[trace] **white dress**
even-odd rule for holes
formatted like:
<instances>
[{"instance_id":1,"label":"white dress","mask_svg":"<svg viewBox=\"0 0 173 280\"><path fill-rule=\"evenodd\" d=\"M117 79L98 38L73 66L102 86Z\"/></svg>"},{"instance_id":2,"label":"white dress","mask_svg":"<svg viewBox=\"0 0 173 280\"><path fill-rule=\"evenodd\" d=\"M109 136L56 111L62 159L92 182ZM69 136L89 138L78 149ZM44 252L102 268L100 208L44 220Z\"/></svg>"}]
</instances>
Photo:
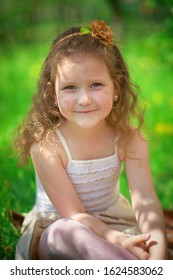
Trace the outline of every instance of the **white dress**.
<instances>
[{"instance_id":1,"label":"white dress","mask_svg":"<svg viewBox=\"0 0 173 280\"><path fill-rule=\"evenodd\" d=\"M116 141L115 142L115 150L113 155L105 158L88 160L76 160L72 158L70 150L66 141L59 129L55 130L67 154L68 162L66 169L68 175L72 183L75 187L77 193L81 201L85 208L86 212L94 216L114 228L118 230L127 232L129 234L138 234L139 232L133 212L129 203L120 193L119 177L122 169L122 165L118 157ZM43 231L48 225L61 217L52 204L45 191L41 183L37 174L36 175L36 202L34 208L26 216L23 224L22 235L18 243L16 250L16 259L30 259L29 252L31 241L33 238L33 232L36 221L41 221L41 227Z\"/></svg>"}]
</instances>

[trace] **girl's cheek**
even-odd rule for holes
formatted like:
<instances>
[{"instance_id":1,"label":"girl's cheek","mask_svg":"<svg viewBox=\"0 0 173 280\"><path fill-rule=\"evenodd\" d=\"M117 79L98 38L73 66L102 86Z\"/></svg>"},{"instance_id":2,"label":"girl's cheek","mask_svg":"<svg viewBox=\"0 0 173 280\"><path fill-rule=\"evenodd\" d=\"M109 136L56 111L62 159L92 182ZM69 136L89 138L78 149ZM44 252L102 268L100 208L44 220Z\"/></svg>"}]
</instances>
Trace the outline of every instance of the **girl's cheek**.
<instances>
[{"instance_id":1,"label":"girl's cheek","mask_svg":"<svg viewBox=\"0 0 173 280\"><path fill-rule=\"evenodd\" d=\"M97 101L95 101L99 104L100 104L101 107L106 109L107 108L112 107L113 103L113 97L108 96L104 95L99 95L101 96L97 97Z\"/></svg>"},{"instance_id":2,"label":"girl's cheek","mask_svg":"<svg viewBox=\"0 0 173 280\"><path fill-rule=\"evenodd\" d=\"M59 105L63 108L64 108L68 109L69 107L69 109L74 106L75 102L74 98L71 96L62 96L64 97L60 97L59 101Z\"/></svg>"}]
</instances>

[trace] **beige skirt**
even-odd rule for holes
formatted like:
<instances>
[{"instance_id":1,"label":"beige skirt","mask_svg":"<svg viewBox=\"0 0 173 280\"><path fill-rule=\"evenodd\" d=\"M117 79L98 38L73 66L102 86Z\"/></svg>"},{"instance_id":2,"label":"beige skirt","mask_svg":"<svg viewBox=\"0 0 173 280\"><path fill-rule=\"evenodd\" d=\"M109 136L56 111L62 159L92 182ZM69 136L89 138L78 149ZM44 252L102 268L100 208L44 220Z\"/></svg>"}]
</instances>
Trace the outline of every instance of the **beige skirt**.
<instances>
[{"instance_id":1,"label":"beige skirt","mask_svg":"<svg viewBox=\"0 0 173 280\"><path fill-rule=\"evenodd\" d=\"M57 213L53 212L46 212L42 213L37 211L35 206L26 216L23 223L22 230L22 234L17 245L15 259L18 260L26 260L30 259L34 260L38 259L37 249L42 232L51 224L57 220L61 218ZM120 195L118 200L117 200L115 205L103 211L91 213L90 214L103 222L107 224L112 228L125 233L129 235L136 235L140 233L139 229L136 222L132 208L128 201L121 195Z\"/></svg>"}]
</instances>

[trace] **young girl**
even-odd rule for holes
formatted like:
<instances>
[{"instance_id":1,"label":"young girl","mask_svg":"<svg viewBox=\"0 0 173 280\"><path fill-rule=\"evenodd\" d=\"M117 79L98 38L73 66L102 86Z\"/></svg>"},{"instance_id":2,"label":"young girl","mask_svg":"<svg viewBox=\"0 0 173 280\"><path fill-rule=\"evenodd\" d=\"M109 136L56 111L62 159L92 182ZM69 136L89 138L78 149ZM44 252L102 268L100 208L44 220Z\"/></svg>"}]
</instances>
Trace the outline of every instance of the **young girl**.
<instances>
[{"instance_id":1,"label":"young girl","mask_svg":"<svg viewBox=\"0 0 173 280\"><path fill-rule=\"evenodd\" d=\"M57 37L53 43L47 58L44 63L38 87L38 94L34 99L32 108L25 121L19 130L19 135L17 139L17 148L19 149L22 163L26 163L30 154L36 173L37 196L34 208L25 218L22 235L17 246L16 259L98 259L167 259L167 248L164 221L161 207L155 192L149 166L149 157L147 143L140 131L143 122L142 113L137 110L137 95L131 82L127 68L119 50L114 41L112 31L103 21L95 20L88 25L70 29ZM131 195L132 207L120 193L119 179L124 161ZM135 127L131 122L135 118L139 124Z\"/></svg>"}]
</instances>

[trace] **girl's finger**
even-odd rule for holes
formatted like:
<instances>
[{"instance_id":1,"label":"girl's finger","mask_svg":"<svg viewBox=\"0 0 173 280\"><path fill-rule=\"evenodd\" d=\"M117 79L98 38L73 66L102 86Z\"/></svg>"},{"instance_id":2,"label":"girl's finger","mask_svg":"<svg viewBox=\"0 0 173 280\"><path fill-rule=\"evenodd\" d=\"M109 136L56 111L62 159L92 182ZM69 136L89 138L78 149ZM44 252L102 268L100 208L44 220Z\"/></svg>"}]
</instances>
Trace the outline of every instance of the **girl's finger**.
<instances>
[{"instance_id":1,"label":"girl's finger","mask_svg":"<svg viewBox=\"0 0 173 280\"><path fill-rule=\"evenodd\" d=\"M125 248L128 250L138 258L138 259L145 260L149 258L149 251L147 246L145 242L149 240L150 236L150 234L140 234L142 235L134 236L133 236L127 239L126 240L124 244Z\"/></svg>"},{"instance_id":2,"label":"girl's finger","mask_svg":"<svg viewBox=\"0 0 173 280\"><path fill-rule=\"evenodd\" d=\"M140 244L144 243L143 244L150 239L150 234L146 233L148 234L142 234L135 236L133 236L126 240L126 242L134 246L139 244L142 243Z\"/></svg>"}]
</instances>

